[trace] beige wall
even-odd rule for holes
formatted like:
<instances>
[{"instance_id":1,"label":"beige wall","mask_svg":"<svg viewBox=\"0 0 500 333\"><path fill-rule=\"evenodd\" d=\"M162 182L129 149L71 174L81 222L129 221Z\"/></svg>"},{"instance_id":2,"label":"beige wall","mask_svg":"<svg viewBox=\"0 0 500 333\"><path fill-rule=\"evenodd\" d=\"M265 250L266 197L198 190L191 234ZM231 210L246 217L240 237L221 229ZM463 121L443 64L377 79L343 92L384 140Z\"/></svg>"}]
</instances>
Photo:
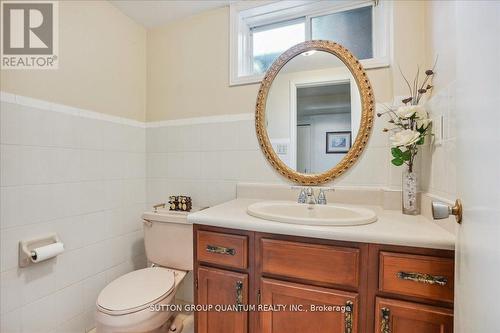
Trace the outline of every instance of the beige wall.
<instances>
[{"instance_id":1,"label":"beige wall","mask_svg":"<svg viewBox=\"0 0 500 333\"><path fill-rule=\"evenodd\" d=\"M258 84L229 87L229 8L222 8L207 12L157 28L148 31L147 45L148 63L148 93L147 121L153 121L193 117L253 112L258 88ZM399 72L397 65L401 65L402 69L410 76L416 69L417 64L425 65L424 33L425 1L395 1L394 6L394 67L369 70L368 73L374 88L376 99L380 102L391 102L394 95L398 96L407 93Z\"/></svg>"},{"instance_id":2,"label":"beige wall","mask_svg":"<svg viewBox=\"0 0 500 333\"><path fill-rule=\"evenodd\" d=\"M233 114L253 112L258 89L258 85L251 85L232 87L228 87L229 73L229 8L221 8L175 22L175 23L148 31L147 45L148 63L148 93L147 121L152 121L214 115Z\"/></svg>"},{"instance_id":3,"label":"beige wall","mask_svg":"<svg viewBox=\"0 0 500 333\"><path fill-rule=\"evenodd\" d=\"M113 115L139 120L145 120L146 98L146 32L144 28L130 19L107 1L60 1L59 6L59 70L1 70L1 90L8 92Z\"/></svg>"}]
</instances>

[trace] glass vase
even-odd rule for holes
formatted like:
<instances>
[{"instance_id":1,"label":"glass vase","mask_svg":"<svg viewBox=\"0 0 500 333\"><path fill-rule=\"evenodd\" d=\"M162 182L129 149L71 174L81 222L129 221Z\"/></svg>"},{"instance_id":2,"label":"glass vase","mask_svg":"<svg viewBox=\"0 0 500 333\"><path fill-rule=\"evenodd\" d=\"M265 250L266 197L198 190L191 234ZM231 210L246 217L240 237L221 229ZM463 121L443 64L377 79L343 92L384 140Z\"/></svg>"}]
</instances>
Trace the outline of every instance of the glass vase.
<instances>
[{"instance_id":1,"label":"glass vase","mask_svg":"<svg viewBox=\"0 0 500 333\"><path fill-rule=\"evenodd\" d=\"M417 197L418 181L417 172L410 172L408 168L405 168L403 172L402 179L402 210L403 214L410 215L418 215L420 212L418 199Z\"/></svg>"}]
</instances>

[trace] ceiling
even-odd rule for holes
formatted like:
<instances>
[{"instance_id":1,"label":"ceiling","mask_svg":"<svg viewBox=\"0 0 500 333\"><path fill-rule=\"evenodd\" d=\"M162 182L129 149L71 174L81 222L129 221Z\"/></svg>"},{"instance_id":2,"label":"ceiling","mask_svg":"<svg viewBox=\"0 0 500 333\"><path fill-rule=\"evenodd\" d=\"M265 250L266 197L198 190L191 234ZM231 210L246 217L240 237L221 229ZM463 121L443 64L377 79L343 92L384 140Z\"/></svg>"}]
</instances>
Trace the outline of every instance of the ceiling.
<instances>
[{"instance_id":1,"label":"ceiling","mask_svg":"<svg viewBox=\"0 0 500 333\"><path fill-rule=\"evenodd\" d=\"M226 6L235 1L231 0L220 1L218 0L203 0L199 1L189 0L178 1L168 0L110 0L110 2L133 20L147 28L157 27L182 18L190 16L209 10Z\"/></svg>"},{"instance_id":2,"label":"ceiling","mask_svg":"<svg viewBox=\"0 0 500 333\"><path fill-rule=\"evenodd\" d=\"M297 117L301 118L309 116L337 114L342 113L350 113L351 106L350 97L350 83L343 83L341 84L331 84L320 86L297 88Z\"/></svg>"}]
</instances>

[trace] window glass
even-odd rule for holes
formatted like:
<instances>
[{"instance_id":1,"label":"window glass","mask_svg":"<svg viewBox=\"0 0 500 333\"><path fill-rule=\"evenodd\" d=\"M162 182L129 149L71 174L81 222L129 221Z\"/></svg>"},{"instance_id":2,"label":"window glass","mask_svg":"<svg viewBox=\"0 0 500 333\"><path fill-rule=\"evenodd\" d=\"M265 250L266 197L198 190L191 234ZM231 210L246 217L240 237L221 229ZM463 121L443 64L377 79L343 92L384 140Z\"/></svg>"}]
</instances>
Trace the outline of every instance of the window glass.
<instances>
[{"instance_id":1,"label":"window glass","mask_svg":"<svg viewBox=\"0 0 500 333\"><path fill-rule=\"evenodd\" d=\"M346 47L359 59L366 59L373 58L372 18L372 6L368 6L360 8L344 11L322 16L312 18L311 23L311 27L312 39L321 39L334 41Z\"/></svg>"},{"instance_id":2,"label":"window glass","mask_svg":"<svg viewBox=\"0 0 500 333\"><path fill-rule=\"evenodd\" d=\"M264 73L270 67L272 63L279 55L292 46L305 41L305 22L303 18L302 19L264 26L257 27L252 29L253 57L253 67L254 73Z\"/></svg>"}]
</instances>

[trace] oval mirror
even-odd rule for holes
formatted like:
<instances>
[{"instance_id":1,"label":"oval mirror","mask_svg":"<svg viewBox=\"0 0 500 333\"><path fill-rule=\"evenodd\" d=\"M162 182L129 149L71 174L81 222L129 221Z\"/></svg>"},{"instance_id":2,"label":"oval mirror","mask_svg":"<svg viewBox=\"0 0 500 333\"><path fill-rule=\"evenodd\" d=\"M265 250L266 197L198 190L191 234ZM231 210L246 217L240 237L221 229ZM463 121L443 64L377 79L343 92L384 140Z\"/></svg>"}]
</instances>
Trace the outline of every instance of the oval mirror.
<instances>
[{"instance_id":1,"label":"oval mirror","mask_svg":"<svg viewBox=\"0 0 500 333\"><path fill-rule=\"evenodd\" d=\"M316 40L304 42L293 47L278 57L267 72L261 84L257 100L256 113L256 131L262 150L273 167L289 179L302 184L320 184L331 180L343 173L356 162L366 144L372 129L374 102L372 89L365 72L357 59L345 48L333 42Z\"/></svg>"}]
</instances>

